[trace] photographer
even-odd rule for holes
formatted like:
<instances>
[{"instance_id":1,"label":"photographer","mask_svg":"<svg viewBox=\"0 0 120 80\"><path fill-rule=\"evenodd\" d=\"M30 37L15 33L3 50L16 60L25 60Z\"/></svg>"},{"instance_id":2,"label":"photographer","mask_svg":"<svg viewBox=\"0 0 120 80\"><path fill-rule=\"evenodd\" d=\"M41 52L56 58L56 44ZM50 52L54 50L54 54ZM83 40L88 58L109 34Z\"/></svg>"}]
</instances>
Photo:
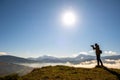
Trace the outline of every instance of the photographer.
<instances>
[{"instance_id":1,"label":"photographer","mask_svg":"<svg viewBox=\"0 0 120 80\"><path fill-rule=\"evenodd\" d=\"M96 42L94 47L94 45L92 45L90 46L94 49L92 50L95 50L96 54L97 64L97 66L101 66L99 64L100 62L102 67L103 65L103 64L100 58L100 56L102 53L102 51L101 51L99 46Z\"/></svg>"}]
</instances>

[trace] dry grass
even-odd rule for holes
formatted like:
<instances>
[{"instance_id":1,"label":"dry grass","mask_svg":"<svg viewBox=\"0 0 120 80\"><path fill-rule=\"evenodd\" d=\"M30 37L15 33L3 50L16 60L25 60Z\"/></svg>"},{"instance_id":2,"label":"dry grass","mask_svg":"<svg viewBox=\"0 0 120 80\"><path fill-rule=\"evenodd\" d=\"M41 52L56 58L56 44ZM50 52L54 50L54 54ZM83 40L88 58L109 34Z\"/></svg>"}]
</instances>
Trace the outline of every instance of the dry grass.
<instances>
[{"instance_id":1,"label":"dry grass","mask_svg":"<svg viewBox=\"0 0 120 80\"><path fill-rule=\"evenodd\" d=\"M118 69L109 69L105 67L96 67L92 69L82 68L78 68L63 66L46 66L48 67L44 67L36 69L35 69L30 73L26 75L21 77L21 78L18 79L20 80L120 80L120 70Z\"/></svg>"}]
</instances>

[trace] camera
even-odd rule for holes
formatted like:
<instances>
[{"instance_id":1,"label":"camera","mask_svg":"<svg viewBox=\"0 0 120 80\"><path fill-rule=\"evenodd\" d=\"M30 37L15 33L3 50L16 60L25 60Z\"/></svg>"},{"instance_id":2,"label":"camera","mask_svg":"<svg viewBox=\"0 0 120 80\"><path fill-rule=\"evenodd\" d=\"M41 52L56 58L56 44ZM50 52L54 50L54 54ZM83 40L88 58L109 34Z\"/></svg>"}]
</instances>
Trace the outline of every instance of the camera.
<instances>
[{"instance_id":1,"label":"camera","mask_svg":"<svg viewBox=\"0 0 120 80\"><path fill-rule=\"evenodd\" d=\"M94 45L91 45L91 47L94 47Z\"/></svg>"}]
</instances>

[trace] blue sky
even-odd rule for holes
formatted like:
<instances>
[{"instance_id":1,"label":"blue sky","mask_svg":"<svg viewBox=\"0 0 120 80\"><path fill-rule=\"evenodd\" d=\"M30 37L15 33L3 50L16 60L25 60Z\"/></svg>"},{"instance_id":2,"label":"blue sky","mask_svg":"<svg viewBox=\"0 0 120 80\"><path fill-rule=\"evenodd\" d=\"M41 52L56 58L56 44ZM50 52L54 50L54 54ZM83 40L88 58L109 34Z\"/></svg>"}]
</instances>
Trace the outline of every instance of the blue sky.
<instances>
[{"instance_id":1,"label":"blue sky","mask_svg":"<svg viewBox=\"0 0 120 80\"><path fill-rule=\"evenodd\" d=\"M92 44L96 43L96 42L100 44L102 50L105 51L111 51L120 54L120 5L120 1L118 0L0 0L0 52L4 52L10 55L20 56L25 57L35 57L43 55L62 56L71 56L75 54L79 54L82 52L87 52L91 50L92 50L90 46ZM78 23L76 24L74 29L64 29L62 23L61 25L60 16L66 9L66 11L72 9L77 15L77 21ZM103 55L105 55L104 52Z\"/></svg>"}]
</instances>

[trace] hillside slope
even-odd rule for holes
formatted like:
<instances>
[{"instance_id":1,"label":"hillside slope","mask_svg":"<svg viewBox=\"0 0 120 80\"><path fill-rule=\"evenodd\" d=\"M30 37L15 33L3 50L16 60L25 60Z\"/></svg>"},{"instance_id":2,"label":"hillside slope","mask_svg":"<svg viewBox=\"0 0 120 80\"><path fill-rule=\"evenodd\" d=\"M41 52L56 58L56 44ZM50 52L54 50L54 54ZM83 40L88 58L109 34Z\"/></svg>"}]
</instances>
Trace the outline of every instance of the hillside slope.
<instances>
[{"instance_id":1,"label":"hillside slope","mask_svg":"<svg viewBox=\"0 0 120 80\"><path fill-rule=\"evenodd\" d=\"M30 73L26 75L21 77L20 80L120 80L120 70L118 69L109 69L105 67L96 67L92 69L82 68L78 68L63 66L46 66L48 67L44 67L36 69L35 69Z\"/></svg>"},{"instance_id":2,"label":"hillside slope","mask_svg":"<svg viewBox=\"0 0 120 80\"><path fill-rule=\"evenodd\" d=\"M18 73L20 75L24 75L28 73L34 69L32 68L20 65L9 63L0 62L0 76L3 76L15 73Z\"/></svg>"},{"instance_id":3,"label":"hillside slope","mask_svg":"<svg viewBox=\"0 0 120 80\"><path fill-rule=\"evenodd\" d=\"M23 58L9 55L3 55L1 56L0 57L0 62L11 63L32 63L37 61L31 60L30 60Z\"/></svg>"}]
</instances>

